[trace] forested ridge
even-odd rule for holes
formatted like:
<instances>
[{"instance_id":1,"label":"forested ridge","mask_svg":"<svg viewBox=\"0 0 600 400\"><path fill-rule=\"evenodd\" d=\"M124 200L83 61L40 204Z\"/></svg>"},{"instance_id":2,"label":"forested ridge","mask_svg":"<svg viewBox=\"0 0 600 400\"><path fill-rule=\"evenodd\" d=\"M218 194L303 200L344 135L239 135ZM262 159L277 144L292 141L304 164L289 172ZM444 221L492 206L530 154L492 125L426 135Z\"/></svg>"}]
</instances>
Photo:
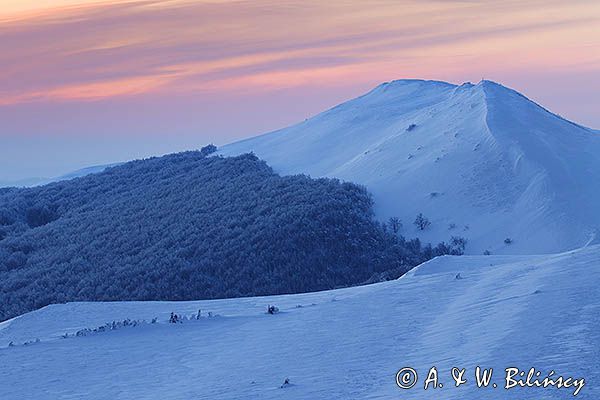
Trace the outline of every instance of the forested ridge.
<instances>
[{"instance_id":1,"label":"forested ridge","mask_svg":"<svg viewBox=\"0 0 600 400\"><path fill-rule=\"evenodd\" d=\"M34 188L0 190L0 321L49 304L70 301L153 300L184 300L304 292L357 284L379 276L399 275L418 262L433 255L431 247L424 254L418 241L408 242L385 229L373 219L371 196L363 187L330 179L312 179L306 176L279 176L264 162L251 154L225 158L194 151L130 162L93 175Z\"/></svg>"}]
</instances>

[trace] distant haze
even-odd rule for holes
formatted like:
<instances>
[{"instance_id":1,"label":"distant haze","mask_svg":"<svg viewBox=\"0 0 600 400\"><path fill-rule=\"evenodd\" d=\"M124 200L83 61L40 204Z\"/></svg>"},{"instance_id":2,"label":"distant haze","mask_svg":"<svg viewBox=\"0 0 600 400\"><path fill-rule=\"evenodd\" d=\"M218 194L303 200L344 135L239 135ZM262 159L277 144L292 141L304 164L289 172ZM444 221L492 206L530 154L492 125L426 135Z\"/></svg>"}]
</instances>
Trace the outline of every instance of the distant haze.
<instances>
[{"instance_id":1,"label":"distant haze","mask_svg":"<svg viewBox=\"0 0 600 400\"><path fill-rule=\"evenodd\" d=\"M297 122L338 103L358 95L384 81L402 78L438 79L458 83L489 78L516 89L555 112L577 122L598 129L600 121L600 1L560 1L376 1L210 1L146 0L142 1L24 0L0 0L0 183L34 177L54 177L82 167L200 147L209 142L223 144Z\"/></svg>"}]
</instances>

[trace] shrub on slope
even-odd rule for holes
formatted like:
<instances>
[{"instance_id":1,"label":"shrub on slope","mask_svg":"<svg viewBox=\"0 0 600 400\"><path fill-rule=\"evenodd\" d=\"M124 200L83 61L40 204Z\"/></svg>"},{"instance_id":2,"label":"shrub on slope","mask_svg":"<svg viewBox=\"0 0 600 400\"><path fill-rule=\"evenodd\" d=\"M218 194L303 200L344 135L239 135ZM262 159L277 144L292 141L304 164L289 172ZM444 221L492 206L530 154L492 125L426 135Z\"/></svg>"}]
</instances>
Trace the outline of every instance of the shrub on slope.
<instances>
[{"instance_id":1,"label":"shrub on slope","mask_svg":"<svg viewBox=\"0 0 600 400\"><path fill-rule=\"evenodd\" d=\"M372 199L363 187L330 179L311 179L306 176L278 176L262 161L249 154L231 158L205 157L201 152L188 152L123 164L98 174L30 189L4 189L0 193L0 320L56 302L94 300L180 300L288 293L319 290L364 282L372 276L387 270L404 271L407 265L419 262L419 243L407 243L382 229L372 218Z\"/></svg>"}]
</instances>

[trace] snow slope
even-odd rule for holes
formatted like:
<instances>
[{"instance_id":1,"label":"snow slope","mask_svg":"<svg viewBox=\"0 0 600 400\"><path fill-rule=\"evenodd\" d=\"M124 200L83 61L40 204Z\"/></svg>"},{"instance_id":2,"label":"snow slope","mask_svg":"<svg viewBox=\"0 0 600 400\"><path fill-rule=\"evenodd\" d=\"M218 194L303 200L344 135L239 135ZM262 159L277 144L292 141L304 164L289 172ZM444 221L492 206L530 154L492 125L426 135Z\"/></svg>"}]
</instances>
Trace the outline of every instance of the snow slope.
<instances>
[{"instance_id":1,"label":"snow slope","mask_svg":"<svg viewBox=\"0 0 600 400\"><path fill-rule=\"evenodd\" d=\"M282 174L306 173L312 176L334 177L363 184L374 194L377 216L384 220L395 215L403 220L405 237L419 237L428 242L448 241L451 235L467 237L467 253L480 254L487 249L494 254L535 254L562 251L597 242L600 214L596 199L600 193L600 133L560 118L512 90L490 81L483 81L476 85L468 83L459 86L437 81L401 80L383 84L365 95L342 104L297 125L223 147L219 153L229 155L252 151ZM432 221L431 228L424 232L418 232L412 223L420 211ZM510 246L504 243L506 237L514 240Z\"/></svg>"},{"instance_id":2,"label":"snow slope","mask_svg":"<svg viewBox=\"0 0 600 400\"><path fill-rule=\"evenodd\" d=\"M0 324L0 392L3 399L341 399L434 399L459 400L500 399L572 399L572 389L476 389L473 380L474 366L496 367L493 382L503 385L501 370L508 367L537 368L544 376L550 372L587 380L577 399L599 399L600 393L598 364L600 359L600 246L592 246L575 251L549 256L486 256L440 257L422 265L397 281L325 292L296 295L189 302L77 303L51 306ZM149 320L158 316L159 322L67 339L58 338L63 334L125 318ZM419 387L404 391L395 386L395 372L408 365L420 372ZM170 311L194 315L199 308L219 315L175 325L166 323ZM437 366L444 388L422 391L423 378L430 366ZM448 370L454 366L466 368L468 383L458 389L453 387ZM282 311L276 315L265 314L267 304L276 304ZM42 342L26 345L21 343L39 338ZM279 388L287 376L292 385Z\"/></svg>"}]
</instances>

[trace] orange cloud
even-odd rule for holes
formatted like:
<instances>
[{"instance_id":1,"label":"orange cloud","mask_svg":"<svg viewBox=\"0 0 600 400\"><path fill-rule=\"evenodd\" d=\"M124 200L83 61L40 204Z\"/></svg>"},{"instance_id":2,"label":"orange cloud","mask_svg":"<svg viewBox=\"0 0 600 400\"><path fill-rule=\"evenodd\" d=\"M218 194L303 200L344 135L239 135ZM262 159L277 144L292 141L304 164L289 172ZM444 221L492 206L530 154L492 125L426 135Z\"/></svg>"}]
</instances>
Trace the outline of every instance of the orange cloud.
<instances>
[{"instance_id":1,"label":"orange cloud","mask_svg":"<svg viewBox=\"0 0 600 400\"><path fill-rule=\"evenodd\" d=\"M87 101L113 97L118 96L128 96L145 93L157 90L161 86L168 82L158 76L148 76L146 77L137 77L115 80L92 83L85 83L73 85L69 85L42 91L35 91L12 97L4 97L0 98L0 105L6 105L38 101L69 100L82 100Z\"/></svg>"},{"instance_id":2,"label":"orange cloud","mask_svg":"<svg viewBox=\"0 0 600 400\"><path fill-rule=\"evenodd\" d=\"M505 71L542 68L598 70L600 45L600 3L593 1L570 2L529 0L497 2L431 1L409 0L402 2L383 0L374 4L336 0L325 2L314 0L282 2L273 0L239 1L180 1L156 0L83 2L79 0L4 0L0 20L9 21L0 26L0 46L5 50L0 56L3 73L0 77L0 104L82 100L87 101L115 97L200 91L243 90L266 90L304 85L344 85L349 78L356 82L371 82L410 76L446 78L456 76L479 76L502 67Z\"/></svg>"}]
</instances>

